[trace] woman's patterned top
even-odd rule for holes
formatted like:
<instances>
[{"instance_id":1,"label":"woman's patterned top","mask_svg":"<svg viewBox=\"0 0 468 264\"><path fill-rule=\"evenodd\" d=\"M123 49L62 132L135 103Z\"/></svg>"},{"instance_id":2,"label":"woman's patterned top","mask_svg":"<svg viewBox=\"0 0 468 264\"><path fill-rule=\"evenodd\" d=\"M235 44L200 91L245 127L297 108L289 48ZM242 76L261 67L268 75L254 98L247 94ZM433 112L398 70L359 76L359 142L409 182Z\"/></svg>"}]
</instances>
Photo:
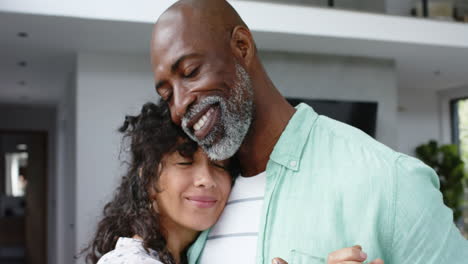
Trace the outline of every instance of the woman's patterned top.
<instances>
[{"instance_id":1,"label":"woman's patterned top","mask_svg":"<svg viewBox=\"0 0 468 264\"><path fill-rule=\"evenodd\" d=\"M142 244L143 243L141 240L132 238L120 237L117 242L115 249L107 253L100 258L97 264L163 264L159 260L157 252L155 250L149 249L149 252L145 250Z\"/></svg>"}]
</instances>

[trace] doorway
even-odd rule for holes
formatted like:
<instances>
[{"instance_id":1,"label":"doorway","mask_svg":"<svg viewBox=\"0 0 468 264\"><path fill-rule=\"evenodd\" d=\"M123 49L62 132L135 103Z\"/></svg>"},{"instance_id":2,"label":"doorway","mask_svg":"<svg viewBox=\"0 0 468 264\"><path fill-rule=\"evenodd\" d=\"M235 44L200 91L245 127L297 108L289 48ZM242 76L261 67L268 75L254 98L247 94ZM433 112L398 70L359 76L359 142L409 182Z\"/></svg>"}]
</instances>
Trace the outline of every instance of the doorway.
<instances>
[{"instance_id":1,"label":"doorway","mask_svg":"<svg viewBox=\"0 0 468 264\"><path fill-rule=\"evenodd\" d=\"M47 243L47 202L47 132L15 131L0 131L0 258L0 264L45 264L47 257L46 247Z\"/></svg>"}]
</instances>

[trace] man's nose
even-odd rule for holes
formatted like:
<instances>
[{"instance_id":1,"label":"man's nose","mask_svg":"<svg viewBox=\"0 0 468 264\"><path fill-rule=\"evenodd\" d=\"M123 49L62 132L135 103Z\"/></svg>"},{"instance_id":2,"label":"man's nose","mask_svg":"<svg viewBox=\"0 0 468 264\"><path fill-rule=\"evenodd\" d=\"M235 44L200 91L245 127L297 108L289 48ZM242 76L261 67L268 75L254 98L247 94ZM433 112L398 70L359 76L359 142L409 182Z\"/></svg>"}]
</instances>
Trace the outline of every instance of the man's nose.
<instances>
[{"instance_id":1,"label":"man's nose","mask_svg":"<svg viewBox=\"0 0 468 264\"><path fill-rule=\"evenodd\" d=\"M180 126L183 118L191 104L196 100L196 95L189 90L191 89L186 89L180 86L175 86L173 92L173 107L171 107L171 117L174 123Z\"/></svg>"}]
</instances>

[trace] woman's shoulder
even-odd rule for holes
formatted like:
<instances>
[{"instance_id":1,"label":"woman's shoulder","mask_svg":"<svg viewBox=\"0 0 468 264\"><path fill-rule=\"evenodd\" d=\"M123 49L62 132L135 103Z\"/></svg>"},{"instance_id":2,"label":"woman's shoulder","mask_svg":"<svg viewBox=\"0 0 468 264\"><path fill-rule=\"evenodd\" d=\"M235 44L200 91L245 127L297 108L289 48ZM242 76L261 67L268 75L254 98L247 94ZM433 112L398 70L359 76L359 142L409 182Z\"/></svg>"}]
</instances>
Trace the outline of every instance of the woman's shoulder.
<instances>
[{"instance_id":1,"label":"woman's shoulder","mask_svg":"<svg viewBox=\"0 0 468 264\"><path fill-rule=\"evenodd\" d=\"M115 249L107 253L100 258L97 264L163 264L160 262L156 251L150 249L149 252L145 250L142 244L142 241L137 239L120 237L117 242Z\"/></svg>"}]
</instances>

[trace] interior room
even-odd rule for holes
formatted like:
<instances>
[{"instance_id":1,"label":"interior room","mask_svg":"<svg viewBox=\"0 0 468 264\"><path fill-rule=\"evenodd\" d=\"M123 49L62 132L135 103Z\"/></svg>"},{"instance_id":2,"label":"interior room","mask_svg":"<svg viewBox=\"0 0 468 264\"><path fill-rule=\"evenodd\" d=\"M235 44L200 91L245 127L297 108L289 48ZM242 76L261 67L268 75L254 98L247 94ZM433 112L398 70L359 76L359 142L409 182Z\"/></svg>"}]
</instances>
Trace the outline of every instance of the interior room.
<instances>
[{"instance_id":1,"label":"interior room","mask_svg":"<svg viewBox=\"0 0 468 264\"><path fill-rule=\"evenodd\" d=\"M2 157L0 169L0 264L85 263L79 253L89 241L105 203L110 198L122 175L121 136L117 130L127 114L135 114L145 102L160 100L155 90L150 58L150 44L152 28L159 15L175 1L171 0L118 1L2 0L0 6L0 146ZM355 126L396 151L424 159L424 149L436 146L437 155L451 155L465 163L464 177L448 188L462 188L461 201L454 204L459 213L456 223L462 233L468 238L468 0L449 0L231 0L232 4L250 27L265 68L282 94L294 105L304 101L322 114ZM442 145L454 145L455 152L445 153Z\"/></svg>"}]
</instances>

